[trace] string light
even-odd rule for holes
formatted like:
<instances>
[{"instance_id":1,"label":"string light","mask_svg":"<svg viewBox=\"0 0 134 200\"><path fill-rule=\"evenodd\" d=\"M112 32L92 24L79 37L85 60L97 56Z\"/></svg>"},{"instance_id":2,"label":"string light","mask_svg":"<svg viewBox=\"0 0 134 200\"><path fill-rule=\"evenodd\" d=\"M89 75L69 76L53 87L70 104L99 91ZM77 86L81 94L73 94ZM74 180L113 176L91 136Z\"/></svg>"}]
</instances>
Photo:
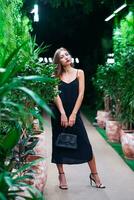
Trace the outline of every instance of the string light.
<instances>
[{"instance_id":1,"label":"string light","mask_svg":"<svg viewBox=\"0 0 134 200\"><path fill-rule=\"evenodd\" d=\"M43 57L40 57L39 60L39 62L43 62L44 60L44 63L52 63L53 61L51 57L46 58L48 57L41 58ZM72 63L79 63L79 59L77 58L72 58Z\"/></svg>"},{"instance_id":2,"label":"string light","mask_svg":"<svg viewBox=\"0 0 134 200\"><path fill-rule=\"evenodd\" d=\"M77 58L75 58L75 62L78 63L79 63L79 59Z\"/></svg>"}]
</instances>

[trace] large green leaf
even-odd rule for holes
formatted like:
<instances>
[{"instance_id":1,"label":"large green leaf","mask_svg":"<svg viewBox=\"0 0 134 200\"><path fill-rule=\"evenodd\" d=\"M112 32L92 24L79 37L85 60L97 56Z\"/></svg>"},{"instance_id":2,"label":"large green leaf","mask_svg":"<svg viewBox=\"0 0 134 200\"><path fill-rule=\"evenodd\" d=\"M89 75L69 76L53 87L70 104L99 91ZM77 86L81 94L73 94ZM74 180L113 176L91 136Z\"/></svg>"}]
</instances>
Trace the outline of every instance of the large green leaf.
<instances>
[{"instance_id":1,"label":"large green leaf","mask_svg":"<svg viewBox=\"0 0 134 200\"><path fill-rule=\"evenodd\" d=\"M1 75L0 76L0 85L1 85L7 81L12 74L13 76L13 72L14 74L22 67L20 66L16 66L16 64L15 60L14 61L13 63L12 61L13 59L16 59L17 61L17 58L18 60L17 55L20 50L27 42L27 41L25 42L13 51L5 61L3 64L3 65L6 69L6 71Z\"/></svg>"},{"instance_id":2,"label":"large green leaf","mask_svg":"<svg viewBox=\"0 0 134 200\"><path fill-rule=\"evenodd\" d=\"M28 191L29 191L31 198L26 198L26 200L31 200L29 199L34 200L38 200L36 199L41 200L45 200L45 198L43 194L39 192L40 191L35 188L33 191L33 189L29 187Z\"/></svg>"},{"instance_id":3,"label":"large green leaf","mask_svg":"<svg viewBox=\"0 0 134 200\"><path fill-rule=\"evenodd\" d=\"M11 91L12 90L14 89L21 84L21 81L18 79L19 80L15 79L17 80L13 79L8 83L3 84L0 88L0 96L1 98Z\"/></svg>"},{"instance_id":4,"label":"large green leaf","mask_svg":"<svg viewBox=\"0 0 134 200\"><path fill-rule=\"evenodd\" d=\"M12 121L21 120L22 122L26 122L28 119L31 112L29 114L29 109L27 112L23 104L20 104L16 103L3 99L2 102L2 107L4 108L2 108L0 113L1 121L9 120Z\"/></svg>"},{"instance_id":5,"label":"large green leaf","mask_svg":"<svg viewBox=\"0 0 134 200\"><path fill-rule=\"evenodd\" d=\"M23 91L29 95L37 104L45 110L48 114L53 115L51 110L47 105L43 99L41 97L31 90L25 87L19 87L17 88Z\"/></svg>"},{"instance_id":6,"label":"large green leaf","mask_svg":"<svg viewBox=\"0 0 134 200\"><path fill-rule=\"evenodd\" d=\"M6 182L5 179L5 177L10 177L10 173L6 171L4 171L0 173L0 192L4 193L5 194L6 194L9 188L9 187Z\"/></svg>"},{"instance_id":7,"label":"large green leaf","mask_svg":"<svg viewBox=\"0 0 134 200\"><path fill-rule=\"evenodd\" d=\"M24 176L20 176L16 178L15 177L15 182L24 181L22 180L28 179L32 179L34 177L31 175L22 175Z\"/></svg>"},{"instance_id":8,"label":"large green leaf","mask_svg":"<svg viewBox=\"0 0 134 200\"><path fill-rule=\"evenodd\" d=\"M0 191L0 200L7 200L6 196L2 193Z\"/></svg>"},{"instance_id":9,"label":"large green leaf","mask_svg":"<svg viewBox=\"0 0 134 200\"><path fill-rule=\"evenodd\" d=\"M21 133L19 129L15 127L13 127L6 135L3 139L2 144L3 142L3 149L6 151L11 151L18 142L20 138Z\"/></svg>"},{"instance_id":10,"label":"large green leaf","mask_svg":"<svg viewBox=\"0 0 134 200\"><path fill-rule=\"evenodd\" d=\"M42 76L32 75L31 76L27 76L17 77L16 80L20 80L23 81L23 80L30 81L38 81L45 82L43 81L52 82L55 80L46 76Z\"/></svg>"},{"instance_id":11,"label":"large green leaf","mask_svg":"<svg viewBox=\"0 0 134 200\"><path fill-rule=\"evenodd\" d=\"M41 161L45 160L43 159L45 158L40 158L36 160L35 160L24 165L15 172L12 173L12 178L13 176L15 181L18 177L18 175L31 167L35 165Z\"/></svg>"},{"instance_id":12,"label":"large green leaf","mask_svg":"<svg viewBox=\"0 0 134 200\"><path fill-rule=\"evenodd\" d=\"M14 186L13 185L13 179L9 176L5 176L4 179L5 183L10 187Z\"/></svg>"}]
</instances>

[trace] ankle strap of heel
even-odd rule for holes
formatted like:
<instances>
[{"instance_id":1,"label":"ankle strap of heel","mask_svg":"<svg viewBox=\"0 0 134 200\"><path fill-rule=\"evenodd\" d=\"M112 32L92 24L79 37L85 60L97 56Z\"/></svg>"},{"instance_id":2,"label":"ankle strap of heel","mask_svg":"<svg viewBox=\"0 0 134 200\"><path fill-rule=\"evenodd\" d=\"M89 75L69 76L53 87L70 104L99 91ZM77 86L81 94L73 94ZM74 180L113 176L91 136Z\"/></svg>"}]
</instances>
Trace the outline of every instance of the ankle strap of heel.
<instances>
[{"instance_id":1,"label":"ankle strap of heel","mask_svg":"<svg viewBox=\"0 0 134 200\"><path fill-rule=\"evenodd\" d=\"M90 173L93 175L97 175L99 173L95 172L97 173Z\"/></svg>"}]
</instances>

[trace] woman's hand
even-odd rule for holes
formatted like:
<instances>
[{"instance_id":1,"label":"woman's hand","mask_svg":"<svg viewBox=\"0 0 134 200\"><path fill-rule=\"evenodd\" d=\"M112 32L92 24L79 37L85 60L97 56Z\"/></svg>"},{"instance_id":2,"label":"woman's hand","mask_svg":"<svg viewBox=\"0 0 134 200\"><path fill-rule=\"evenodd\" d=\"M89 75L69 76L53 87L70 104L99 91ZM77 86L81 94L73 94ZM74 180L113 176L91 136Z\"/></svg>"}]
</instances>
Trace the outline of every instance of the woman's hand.
<instances>
[{"instance_id":1,"label":"woman's hand","mask_svg":"<svg viewBox=\"0 0 134 200\"><path fill-rule=\"evenodd\" d=\"M65 129L68 125L68 120L66 114L62 113L64 114L61 114L61 126L65 127Z\"/></svg>"},{"instance_id":2,"label":"woman's hand","mask_svg":"<svg viewBox=\"0 0 134 200\"><path fill-rule=\"evenodd\" d=\"M69 121L68 126L72 127L75 123L76 119L76 114L72 113L69 118Z\"/></svg>"}]
</instances>

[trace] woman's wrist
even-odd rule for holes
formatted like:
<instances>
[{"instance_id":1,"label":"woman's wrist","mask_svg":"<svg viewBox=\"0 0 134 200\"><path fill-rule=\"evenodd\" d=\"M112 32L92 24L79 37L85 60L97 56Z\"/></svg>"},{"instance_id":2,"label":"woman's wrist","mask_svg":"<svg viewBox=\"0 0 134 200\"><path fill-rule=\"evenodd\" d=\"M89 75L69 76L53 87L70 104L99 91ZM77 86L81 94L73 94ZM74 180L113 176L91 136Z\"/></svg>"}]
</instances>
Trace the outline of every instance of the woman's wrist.
<instances>
[{"instance_id":1,"label":"woman's wrist","mask_svg":"<svg viewBox=\"0 0 134 200\"><path fill-rule=\"evenodd\" d=\"M77 115L77 112L72 112L73 115Z\"/></svg>"},{"instance_id":2,"label":"woman's wrist","mask_svg":"<svg viewBox=\"0 0 134 200\"><path fill-rule=\"evenodd\" d=\"M61 112L61 115L66 115L66 113L65 112Z\"/></svg>"}]
</instances>

